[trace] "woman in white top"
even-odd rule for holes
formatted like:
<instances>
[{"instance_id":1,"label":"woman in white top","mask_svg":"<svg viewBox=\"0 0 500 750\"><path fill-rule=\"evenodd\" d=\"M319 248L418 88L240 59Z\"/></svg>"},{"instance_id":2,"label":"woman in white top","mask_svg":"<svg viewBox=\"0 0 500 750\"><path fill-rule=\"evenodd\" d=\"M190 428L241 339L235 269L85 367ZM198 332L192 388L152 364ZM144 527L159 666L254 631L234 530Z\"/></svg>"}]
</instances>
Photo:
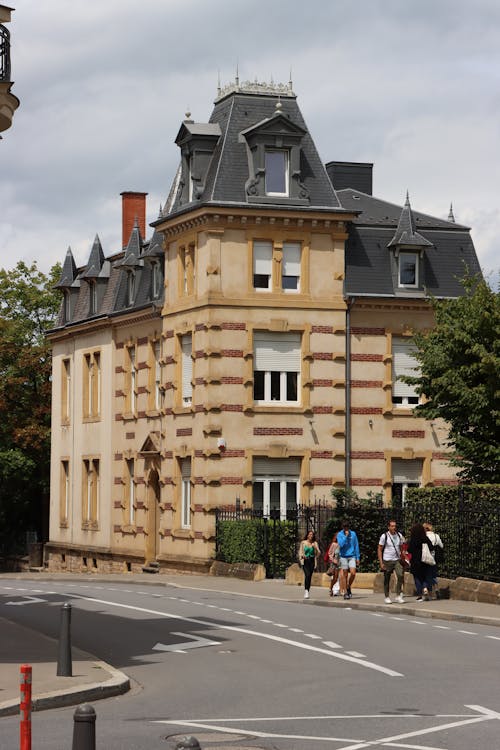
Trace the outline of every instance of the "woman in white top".
<instances>
[{"instance_id":1,"label":"woman in white top","mask_svg":"<svg viewBox=\"0 0 500 750\"><path fill-rule=\"evenodd\" d=\"M434 547L433 555L435 558L435 549L438 548L443 549L443 543L439 535L433 529L433 525L429 522L425 522L423 525L426 532L426 536ZM435 593L436 599L442 598L438 589L438 580L437 565L433 565L433 586Z\"/></svg>"}]
</instances>

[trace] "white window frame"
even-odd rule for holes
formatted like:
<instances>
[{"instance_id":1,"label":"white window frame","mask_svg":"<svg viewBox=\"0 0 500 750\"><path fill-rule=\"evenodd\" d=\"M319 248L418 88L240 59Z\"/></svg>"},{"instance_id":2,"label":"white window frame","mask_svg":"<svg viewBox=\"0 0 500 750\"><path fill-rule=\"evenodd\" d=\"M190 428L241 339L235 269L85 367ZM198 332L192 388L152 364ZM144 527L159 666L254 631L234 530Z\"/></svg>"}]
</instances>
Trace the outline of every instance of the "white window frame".
<instances>
[{"instance_id":1,"label":"white window frame","mask_svg":"<svg viewBox=\"0 0 500 750\"><path fill-rule=\"evenodd\" d=\"M294 242L288 241L283 243L282 274L281 283L282 289L285 293L292 294L300 293L301 289L301 269L302 247L301 242ZM297 278L297 284L296 288L285 288L284 283L285 278ZM297 255L298 257L293 258L287 257L287 252L289 256L291 255ZM295 271L296 273L289 274L287 271Z\"/></svg>"},{"instance_id":2,"label":"white window frame","mask_svg":"<svg viewBox=\"0 0 500 750\"><path fill-rule=\"evenodd\" d=\"M89 282L89 312L91 316L97 313L97 284L95 280Z\"/></svg>"},{"instance_id":3,"label":"white window frame","mask_svg":"<svg viewBox=\"0 0 500 750\"><path fill-rule=\"evenodd\" d=\"M127 274L127 305L131 306L134 302L136 290L136 283L135 271L129 270Z\"/></svg>"},{"instance_id":4,"label":"white window frame","mask_svg":"<svg viewBox=\"0 0 500 750\"><path fill-rule=\"evenodd\" d=\"M191 458L186 458L181 460L181 529L191 529Z\"/></svg>"},{"instance_id":5,"label":"white window frame","mask_svg":"<svg viewBox=\"0 0 500 750\"><path fill-rule=\"evenodd\" d=\"M183 407L187 408L191 406L193 397L192 388L193 367L192 352L192 348L193 338L191 333L181 336L181 363L182 403Z\"/></svg>"},{"instance_id":6,"label":"white window frame","mask_svg":"<svg viewBox=\"0 0 500 750\"><path fill-rule=\"evenodd\" d=\"M392 488L395 485L402 485L402 506L406 501L406 496L408 488L413 487L422 487L423 459L392 459Z\"/></svg>"},{"instance_id":7,"label":"white window frame","mask_svg":"<svg viewBox=\"0 0 500 750\"><path fill-rule=\"evenodd\" d=\"M258 240L253 241L253 275L252 282L254 290L261 292L267 292L272 291L272 275L273 253L273 245L272 241ZM256 276L268 277L268 282L267 286L256 286Z\"/></svg>"},{"instance_id":8,"label":"white window frame","mask_svg":"<svg viewBox=\"0 0 500 750\"><path fill-rule=\"evenodd\" d=\"M398 378L403 375L408 375L413 376L418 374L418 361L411 355L411 351L415 348L411 339L404 337L392 336L392 403L394 408L413 408L420 403L420 398L416 392L416 387L402 382ZM415 367L412 367L411 361L415 361Z\"/></svg>"},{"instance_id":9,"label":"white window frame","mask_svg":"<svg viewBox=\"0 0 500 750\"><path fill-rule=\"evenodd\" d=\"M154 397L155 409L158 410L161 408L161 361L160 363L161 355L161 348L160 341L155 341L153 345L154 363L155 370L154 393Z\"/></svg>"},{"instance_id":10,"label":"white window frame","mask_svg":"<svg viewBox=\"0 0 500 750\"><path fill-rule=\"evenodd\" d=\"M266 172L265 179L265 192L266 196L289 197L289 169L290 155L288 149L278 148L265 148L265 168ZM285 185L285 192L269 191L267 185L267 155L272 153L279 153L284 155L285 167L284 179Z\"/></svg>"},{"instance_id":11,"label":"white window frame","mask_svg":"<svg viewBox=\"0 0 500 750\"><path fill-rule=\"evenodd\" d=\"M255 399L255 382L254 385L254 401L256 405L282 405L299 406L301 401L301 338L300 334L261 332L254 332L254 381L256 373L264 373L264 397L260 399ZM297 398L293 400L287 400L287 374L294 374L296 378L296 388ZM283 354L278 351L272 352L273 339L278 347L280 342L290 341L292 345L291 350ZM272 373L279 373L279 398L272 398ZM281 357L283 361L283 369L278 369L278 364Z\"/></svg>"},{"instance_id":12,"label":"white window frame","mask_svg":"<svg viewBox=\"0 0 500 750\"><path fill-rule=\"evenodd\" d=\"M63 511L63 518L59 519L66 522L69 516L70 498L70 463L68 459L61 460L61 466L63 477L63 483L62 481L61 486L63 493L63 501L60 506Z\"/></svg>"},{"instance_id":13,"label":"white window frame","mask_svg":"<svg viewBox=\"0 0 500 750\"><path fill-rule=\"evenodd\" d=\"M128 351L130 370L130 378L129 382L130 386L130 410L131 414L135 414L137 406L137 396L136 392L137 382L136 355L136 349L135 345L131 345L133 346L128 347Z\"/></svg>"},{"instance_id":14,"label":"white window frame","mask_svg":"<svg viewBox=\"0 0 500 750\"><path fill-rule=\"evenodd\" d=\"M263 458L254 458L254 466L253 485L262 484L263 504L263 516L267 518L271 516L271 484L279 484L280 505L279 510L280 516L280 520L286 520L287 516L287 485L292 483L296 488L296 502L297 508L300 503L300 460L290 459L269 459L269 469L265 468L260 474L255 464L265 464L268 462Z\"/></svg>"},{"instance_id":15,"label":"white window frame","mask_svg":"<svg viewBox=\"0 0 500 750\"><path fill-rule=\"evenodd\" d=\"M402 288L418 288L419 284L419 254L415 252L400 251L398 257L398 286ZM402 261L410 259L412 257L414 261L415 273L415 283L411 284L402 282L401 278L402 268Z\"/></svg>"},{"instance_id":16,"label":"white window frame","mask_svg":"<svg viewBox=\"0 0 500 750\"><path fill-rule=\"evenodd\" d=\"M160 263L155 261L152 265L152 298L157 300L160 295L161 288L160 281L161 277L160 270Z\"/></svg>"}]
</instances>

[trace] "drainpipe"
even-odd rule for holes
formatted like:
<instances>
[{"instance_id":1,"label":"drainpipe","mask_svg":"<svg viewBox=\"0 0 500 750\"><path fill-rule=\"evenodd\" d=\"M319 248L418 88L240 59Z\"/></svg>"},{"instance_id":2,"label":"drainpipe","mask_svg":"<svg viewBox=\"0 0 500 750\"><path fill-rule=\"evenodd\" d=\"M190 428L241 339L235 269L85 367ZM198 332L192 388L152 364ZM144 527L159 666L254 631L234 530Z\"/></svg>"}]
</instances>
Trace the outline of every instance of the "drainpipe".
<instances>
[{"instance_id":1,"label":"drainpipe","mask_svg":"<svg viewBox=\"0 0 500 750\"><path fill-rule=\"evenodd\" d=\"M345 343L346 361L345 406L345 483L346 489L350 489L351 483L351 359L351 306L353 306L355 301L355 297L346 297L346 339Z\"/></svg>"}]
</instances>

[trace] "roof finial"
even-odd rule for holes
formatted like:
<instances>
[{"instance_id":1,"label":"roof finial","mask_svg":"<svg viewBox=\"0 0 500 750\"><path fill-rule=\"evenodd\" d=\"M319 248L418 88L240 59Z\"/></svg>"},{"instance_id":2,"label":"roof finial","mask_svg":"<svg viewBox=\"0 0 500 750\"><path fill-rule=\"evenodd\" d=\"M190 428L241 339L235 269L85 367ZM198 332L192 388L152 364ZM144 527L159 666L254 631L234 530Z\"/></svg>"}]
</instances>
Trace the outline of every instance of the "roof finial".
<instances>
[{"instance_id":1,"label":"roof finial","mask_svg":"<svg viewBox=\"0 0 500 750\"><path fill-rule=\"evenodd\" d=\"M237 89L239 86L239 65L237 60L236 69L236 73L235 82Z\"/></svg>"},{"instance_id":2,"label":"roof finial","mask_svg":"<svg viewBox=\"0 0 500 750\"><path fill-rule=\"evenodd\" d=\"M406 197L405 206L410 206L409 192L407 189L406 193Z\"/></svg>"},{"instance_id":3,"label":"roof finial","mask_svg":"<svg viewBox=\"0 0 500 750\"><path fill-rule=\"evenodd\" d=\"M455 223L455 219L453 211L453 206L451 202L449 211L448 220L450 222Z\"/></svg>"},{"instance_id":4,"label":"roof finial","mask_svg":"<svg viewBox=\"0 0 500 750\"><path fill-rule=\"evenodd\" d=\"M188 106L186 111L185 114L185 121L189 122L191 117L191 113Z\"/></svg>"},{"instance_id":5,"label":"roof finial","mask_svg":"<svg viewBox=\"0 0 500 750\"><path fill-rule=\"evenodd\" d=\"M221 93L221 82L220 73L220 69L218 69L218 75L217 92L217 96L219 97Z\"/></svg>"},{"instance_id":6,"label":"roof finial","mask_svg":"<svg viewBox=\"0 0 500 750\"><path fill-rule=\"evenodd\" d=\"M277 99L275 110L276 108L276 113L281 113L282 109L282 104L280 100L280 96L278 94L278 101Z\"/></svg>"},{"instance_id":7,"label":"roof finial","mask_svg":"<svg viewBox=\"0 0 500 750\"><path fill-rule=\"evenodd\" d=\"M290 66L289 80L288 87L290 92L292 92L293 88L292 77L292 66Z\"/></svg>"}]
</instances>

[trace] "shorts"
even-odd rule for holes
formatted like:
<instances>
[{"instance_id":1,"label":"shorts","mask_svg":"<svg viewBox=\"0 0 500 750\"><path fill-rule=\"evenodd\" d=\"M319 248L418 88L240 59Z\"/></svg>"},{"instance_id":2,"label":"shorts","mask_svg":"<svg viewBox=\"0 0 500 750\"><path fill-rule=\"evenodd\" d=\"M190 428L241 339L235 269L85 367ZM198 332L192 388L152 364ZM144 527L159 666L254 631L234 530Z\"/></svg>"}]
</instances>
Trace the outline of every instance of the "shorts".
<instances>
[{"instance_id":1,"label":"shorts","mask_svg":"<svg viewBox=\"0 0 500 750\"><path fill-rule=\"evenodd\" d=\"M356 569L356 558L354 557L344 558L346 557L340 557L340 567L342 570L355 569Z\"/></svg>"}]
</instances>

